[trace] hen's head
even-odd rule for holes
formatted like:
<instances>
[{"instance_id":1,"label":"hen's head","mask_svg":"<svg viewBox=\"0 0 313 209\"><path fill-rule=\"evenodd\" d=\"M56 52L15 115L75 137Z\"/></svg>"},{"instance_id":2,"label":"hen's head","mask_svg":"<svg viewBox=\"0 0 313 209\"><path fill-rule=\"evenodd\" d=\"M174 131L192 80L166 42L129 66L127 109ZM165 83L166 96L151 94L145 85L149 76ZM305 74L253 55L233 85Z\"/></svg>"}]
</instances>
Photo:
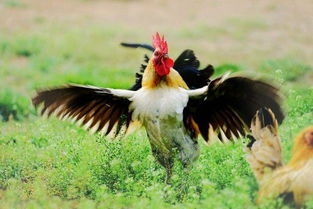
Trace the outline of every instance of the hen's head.
<instances>
[{"instance_id":1,"label":"hen's head","mask_svg":"<svg viewBox=\"0 0 313 209\"><path fill-rule=\"evenodd\" d=\"M299 162L307 161L309 159L313 159L313 126L309 126L309 127L300 132L300 133L295 139L295 143L293 147L293 156L289 164L292 165L299 165Z\"/></svg>"},{"instance_id":2,"label":"hen's head","mask_svg":"<svg viewBox=\"0 0 313 209\"><path fill-rule=\"evenodd\" d=\"M304 133L303 138L306 144L308 144L308 145L313 147L313 127L309 127L309 129L308 127Z\"/></svg>"},{"instance_id":3,"label":"hen's head","mask_svg":"<svg viewBox=\"0 0 313 209\"><path fill-rule=\"evenodd\" d=\"M310 150L310 151L313 155L313 126L310 126L308 127L299 133L299 135L295 138L294 151L295 152L299 151L302 152L304 148L305 149Z\"/></svg>"},{"instance_id":4,"label":"hen's head","mask_svg":"<svg viewBox=\"0 0 313 209\"><path fill-rule=\"evenodd\" d=\"M156 33L155 37L154 35L153 38L153 46L155 49L152 59L153 65L157 74L160 76L164 76L168 74L169 74L170 70L173 66L174 64L173 60L168 57L168 47L167 43L164 39L164 36L160 37L159 33Z\"/></svg>"}]
</instances>

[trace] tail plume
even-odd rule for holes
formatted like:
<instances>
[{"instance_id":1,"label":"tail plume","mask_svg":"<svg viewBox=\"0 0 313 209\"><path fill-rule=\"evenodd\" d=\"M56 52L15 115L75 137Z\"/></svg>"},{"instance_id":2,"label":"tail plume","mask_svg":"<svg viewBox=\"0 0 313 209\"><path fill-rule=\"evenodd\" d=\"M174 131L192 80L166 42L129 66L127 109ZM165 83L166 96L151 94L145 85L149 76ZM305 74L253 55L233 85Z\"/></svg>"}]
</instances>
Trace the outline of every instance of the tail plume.
<instances>
[{"instance_id":1,"label":"tail plume","mask_svg":"<svg viewBox=\"0 0 313 209\"><path fill-rule=\"evenodd\" d=\"M278 135L278 123L273 112L269 109L265 108L260 108L262 109L258 110L251 123L252 136L248 136L251 140L246 149L247 154L246 158L252 169L258 182L260 183L264 180L267 175L273 173L271 172L275 170L283 165L282 160L282 151L280 139Z\"/></svg>"}]
</instances>

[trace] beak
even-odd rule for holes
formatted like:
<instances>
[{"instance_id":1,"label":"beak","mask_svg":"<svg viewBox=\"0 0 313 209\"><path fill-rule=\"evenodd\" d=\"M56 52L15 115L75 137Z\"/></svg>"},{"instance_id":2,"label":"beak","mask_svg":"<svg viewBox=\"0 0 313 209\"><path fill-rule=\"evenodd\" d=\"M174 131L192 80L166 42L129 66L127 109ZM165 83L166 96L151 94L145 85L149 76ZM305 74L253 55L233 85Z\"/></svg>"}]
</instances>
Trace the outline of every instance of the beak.
<instances>
[{"instance_id":1,"label":"beak","mask_svg":"<svg viewBox=\"0 0 313 209\"><path fill-rule=\"evenodd\" d=\"M164 54L163 57L164 58L169 58L168 54Z\"/></svg>"}]
</instances>

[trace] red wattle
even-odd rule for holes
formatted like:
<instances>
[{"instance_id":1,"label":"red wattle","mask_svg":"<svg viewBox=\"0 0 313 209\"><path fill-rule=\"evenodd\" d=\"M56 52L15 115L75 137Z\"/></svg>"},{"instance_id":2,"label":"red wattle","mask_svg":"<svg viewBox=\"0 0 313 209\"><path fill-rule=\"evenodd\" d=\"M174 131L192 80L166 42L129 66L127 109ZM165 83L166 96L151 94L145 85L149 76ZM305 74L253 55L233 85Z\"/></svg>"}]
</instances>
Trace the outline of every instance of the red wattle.
<instances>
[{"instance_id":1,"label":"red wattle","mask_svg":"<svg viewBox=\"0 0 313 209\"><path fill-rule=\"evenodd\" d=\"M160 64L156 64L155 67L156 73L160 76L164 76L168 74L169 74L170 70L173 66L174 65L174 61L172 59L168 58L161 58L161 62Z\"/></svg>"}]
</instances>

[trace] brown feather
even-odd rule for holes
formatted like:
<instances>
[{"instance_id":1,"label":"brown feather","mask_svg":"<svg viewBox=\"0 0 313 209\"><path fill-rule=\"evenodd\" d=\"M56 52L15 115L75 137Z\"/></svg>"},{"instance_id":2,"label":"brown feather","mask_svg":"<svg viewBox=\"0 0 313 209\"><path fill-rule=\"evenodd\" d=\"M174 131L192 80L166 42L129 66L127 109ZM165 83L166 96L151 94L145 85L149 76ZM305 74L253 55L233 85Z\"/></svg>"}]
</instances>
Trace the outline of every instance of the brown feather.
<instances>
[{"instance_id":1,"label":"brown feather","mask_svg":"<svg viewBox=\"0 0 313 209\"><path fill-rule=\"evenodd\" d=\"M82 123L82 125L86 125L90 128L93 128L96 124L100 124L96 131L101 131L108 122L108 128L105 133L105 135L109 134L112 130L113 126L117 123L121 126L126 126L127 129L131 120L131 113L128 112L130 101L126 99L115 96L111 93L109 89L103 89L94 87L73 85L69 85L63 87L41 91L32 99L34 106L37 107L41 104L44 104L40 114L47 114L48 117L55 113L57 117L62 119L66 117L71 118ZM127 122L124 118L128 118ZM117 136L118 133L114 134Z\"/></svg>"}]
</instances>

